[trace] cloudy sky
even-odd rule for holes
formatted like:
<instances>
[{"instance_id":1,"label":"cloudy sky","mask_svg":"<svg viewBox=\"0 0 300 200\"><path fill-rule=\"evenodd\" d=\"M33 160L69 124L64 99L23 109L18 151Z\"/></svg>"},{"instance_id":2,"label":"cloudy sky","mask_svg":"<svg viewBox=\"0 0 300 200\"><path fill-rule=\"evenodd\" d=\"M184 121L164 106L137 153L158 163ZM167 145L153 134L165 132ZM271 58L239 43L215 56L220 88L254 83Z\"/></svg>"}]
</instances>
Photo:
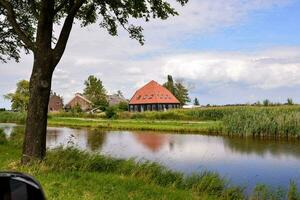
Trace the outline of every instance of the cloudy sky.
<instances>
[{"instance_id":1,"label":"cloudy sky","mask_svg":"<svg viewBox=\"0 0 300 200\"><path fill-rule=\"evenodd\" d=\"M125 31L120 31L119 37L109 36L106 31L95 25L82 29L79 25L75 25L67 48L63 58L54 73L52 89L64 97L65 104L75 92L81 92L84 86L83 82L90 75L97 75L103 82L109 94L121 90L127 98L131 97L135 90L151 80L155 80L162 84L169 73L176 79L183 80L190 89L190 98L198 97L201 104L224 104L253 102L267 98L277 102L285 102L288 96L300 104L300 28L299 24L300 14L300 0L190 0L189 4L182 8L175 4L181 15L165 21L155 20L143 25L146 44L142 47L136 41L129 39ZM0 62L1 77L0 82L0 107L9 108L10 103L2 98L4 94L14 91L16 82L23 79L29 79L32 66L32 55L23 55L20 63L10 62L5 64Z\"/></svg>"}]
</instances>

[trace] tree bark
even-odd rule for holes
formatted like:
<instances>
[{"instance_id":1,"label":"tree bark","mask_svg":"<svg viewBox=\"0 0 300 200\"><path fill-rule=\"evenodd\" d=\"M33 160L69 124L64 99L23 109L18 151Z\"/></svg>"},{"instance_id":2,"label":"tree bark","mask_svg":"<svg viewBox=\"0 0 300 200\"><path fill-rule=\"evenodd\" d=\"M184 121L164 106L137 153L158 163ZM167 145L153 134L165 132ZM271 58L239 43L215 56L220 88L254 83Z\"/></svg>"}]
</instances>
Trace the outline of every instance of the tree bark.
<instances>
[{"instance_id":1,"label":"tree bark","mask_svg":"<svg viewBox=\"0 0 300 200\"><path fill-rule=\"evenodd\" d=\"M25 164L33 160L40 160L45 157L46 149L46 137L48 105L51 87L52 76L54 68L53 65L53 60L52 56L43 54L45 55L35 55L32 74L30 80L30 96L28 108L26 124L25 135L23 146L22 164Z\"/></svg>"}]
</instances>

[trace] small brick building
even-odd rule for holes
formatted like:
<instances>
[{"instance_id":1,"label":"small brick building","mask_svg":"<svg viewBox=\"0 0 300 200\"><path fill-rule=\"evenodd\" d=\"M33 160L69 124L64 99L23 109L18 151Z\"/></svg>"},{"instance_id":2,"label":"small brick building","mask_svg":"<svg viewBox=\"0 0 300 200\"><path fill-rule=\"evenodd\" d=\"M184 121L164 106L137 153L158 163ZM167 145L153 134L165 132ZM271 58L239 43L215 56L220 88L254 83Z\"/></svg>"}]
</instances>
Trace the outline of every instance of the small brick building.
<instances>
[{"instance_id":1,"label":"small brick building","mask_svg":"<svg viewBox=\"0 0 300 200\"><path fill-rule=\"evenodd\" d=\"M66 104L65 108L67 109L71 109L78 105L79 107L80 105L81 110L84 111L88 111L92 109L92 102L85 98L82 94L78 93L76 93L74 98L72 98L68 104Z\"/></svg>"},{"instance_id":2,"label":"small brick building","mask_svg":"<svg viewBox=\"0 0 300 200\"><path fill-rule=\"evenodd\" d=\"M152 80L152 81L147 84L138 90L136 92L131 99L129 103L129 111L133 112L154 111L166 110L180 107L180 103L174 95L167 89L156 82Z\"/></svg>"},{"instance_id":3,"label":"small brick building","mask_svg":"<svg viewBox=\"0 0 300 200\"><path fill-rule=\"evenodd\" d=\"M62 110L63 108L63 100L60 96L55 93L53 94L51 94L49 100L48 108L48 112L57 112Z\"/></svg>"}]
</instances>

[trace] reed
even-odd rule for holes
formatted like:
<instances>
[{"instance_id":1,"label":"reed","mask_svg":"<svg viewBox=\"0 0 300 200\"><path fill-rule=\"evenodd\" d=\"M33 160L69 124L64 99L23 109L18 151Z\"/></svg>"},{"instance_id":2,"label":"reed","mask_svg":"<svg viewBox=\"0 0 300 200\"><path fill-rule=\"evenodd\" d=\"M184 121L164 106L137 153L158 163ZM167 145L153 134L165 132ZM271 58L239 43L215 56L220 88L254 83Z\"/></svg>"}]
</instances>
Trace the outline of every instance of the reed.
<instances>
[{"instance_id":1,"label":"reed","mask_svg":"<svg viewBox=\"0 0 300 200\"><path fill-rule=\"evenodd\" d=\"M300 138L300 111L297 109L292 109L285 107L281 107L267 108L263 107L261 108L251 109L247 108L238 110L231 115L227 115L223 118L224 132L232 136L242 136L265 137L278 137Z\"/></svg>"},{"instance_id":2,"label":"reed","mask_svg":"<svg viewBox=\"0 0 300 200\"><path fill-rule=\"evenodd\" d=\"M24 124L26 120L26 113L20 112L13 112L3 111L5 112L0 112L0 122L3 123L13 123Z\"/></svg>"}]
</instances>

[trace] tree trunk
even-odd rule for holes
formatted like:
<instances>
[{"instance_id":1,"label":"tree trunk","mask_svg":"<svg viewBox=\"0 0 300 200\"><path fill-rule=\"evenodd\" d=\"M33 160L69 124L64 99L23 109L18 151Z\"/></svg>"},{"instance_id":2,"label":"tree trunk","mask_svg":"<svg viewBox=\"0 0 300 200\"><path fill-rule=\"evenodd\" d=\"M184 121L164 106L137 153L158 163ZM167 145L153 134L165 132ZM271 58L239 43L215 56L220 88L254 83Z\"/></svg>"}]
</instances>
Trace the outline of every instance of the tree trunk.
<instances>
[{"instance_id":1,"label":"tree trunk","mask_svg":"<svg viewBox=\"0 0 300 200\"><path fill-rule=\"evenodd\" d=\"M40 160L45 157L46 149L46 140L47 120L48 106L51 87L51 83L53 71L54 70L52 57L44 54L45 55L35 55L33 69L30 80L30 96L28 108L26 124L25 135L23 146L22 164L26 164L32 160Z\"/></svg>"}]
</instances>

